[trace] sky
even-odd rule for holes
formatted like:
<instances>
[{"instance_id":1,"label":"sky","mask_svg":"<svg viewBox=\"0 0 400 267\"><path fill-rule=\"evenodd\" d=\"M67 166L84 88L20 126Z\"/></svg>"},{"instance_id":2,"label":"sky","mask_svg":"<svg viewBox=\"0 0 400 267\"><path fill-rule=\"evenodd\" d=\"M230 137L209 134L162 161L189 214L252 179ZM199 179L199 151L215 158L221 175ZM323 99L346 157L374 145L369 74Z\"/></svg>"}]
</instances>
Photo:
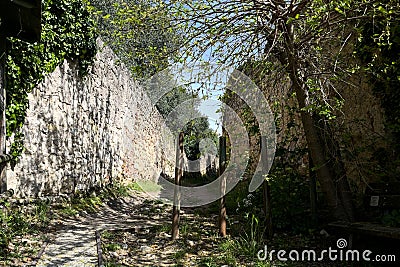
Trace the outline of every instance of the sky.
<instances>
[{"instance_id":1,"label":"sky","mask_svg":"<svg viewBox=\"0 0 400 267\"><path fill-rule=\"evenodd\" d=\"M221 116L222 114L217 111L221 108L220 103L221 103L218 99L219 96L223 95L224 91L224 90L220 89L207 94L208 98L209 99L203 100L202 100L200 105L198 109L205 117L207 117L211 128L217 131L218 135L222 135Z\"/></svg>"},{"instance_id":2,"label":"sky","mask_svg":"<svg viewBox=\"0 0 400 267\"><path fill-rule=\"evenodd\" d=\"M225 91L224 88L233 69L231 68L212 63L210 58L203 58L203 60L194 64L194 66L189 64L181 66L177 66L177 70L184 70L180 73L179 71L175 72L176 77L179 81L179 83L190 85L192 91L198 93L198 98L201 99L200 105L198 109L208 120L211 128L216 131L218 135L222 135L222 130L221 113L218 111L221 107L221 103L219 97L223 95ZM211 63L211 66L204 65L203 67L202 63Z\"/></svg>"}]
</instances>

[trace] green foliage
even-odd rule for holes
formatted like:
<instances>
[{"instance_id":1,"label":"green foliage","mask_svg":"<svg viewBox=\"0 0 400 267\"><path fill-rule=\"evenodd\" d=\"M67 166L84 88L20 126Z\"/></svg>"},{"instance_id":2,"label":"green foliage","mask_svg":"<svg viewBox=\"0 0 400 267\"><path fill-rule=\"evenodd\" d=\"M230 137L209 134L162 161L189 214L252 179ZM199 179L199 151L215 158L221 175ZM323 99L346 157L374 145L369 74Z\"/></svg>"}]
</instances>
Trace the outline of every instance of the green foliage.
<instances>
[{"instance_id":1,"label":"green foliage","mask_svg":"<svg viewBox=\"0 0 400 267\"><path fill-rule=\"evenodd\" d=\"M47 226L50 220L50 207L48 203L40 201L31 205L25 206L20 206L13 204L7 200L2 199L0 202L0 262L7 259L13 252L9 245L12 243L18 246L20 241L14 240L18 237L22 237L26 235L35 233Z\"/></svg>"},{"instance_id":2,"label":"green foliage","mask_svg":"<svg viewBox=\"0 0 400 267\"><path fill-rule=\"evenodd\" d=\"M322 86L319 84L320 80L308 78L306 82L308 88L309 96L309 103L302 110L315 114L321 118L329 121L337 118L335 111L340 111L344 103L343 99L337 96L332 97L332 99L328 99L320 94L324 94Z\"/></svg>"},{"instance_id":3,"label":"green foliage","mask_svg":"<svg viewBox=\"0 0 400 267\"><path fill-rule=\"evenodd\" d=\"M164 118L167 119L167 126L174 131L184 131L184 148L188 159L195 160L200 158L200 139L209 138L217 145L217 134L211 129L207 118L203 117L198 110L200 103L197 93L191 92L183 86L172 89L157 102L156 107ZM186 112L190 112L190 117L195 119L186 122L186 125L178 125L181 120L177 116L182 115L187 116ZM184 106L185 112L182 112L182 106ZM181 111L176 112L177 109Z\"/></svg>"},{"instance_id":4,"label":"green foliage","mask_svg":"<svg viewBox=\"0 0 400 267\"><path fill-rule=\"evenodd\" d=\"M119 187L122 188L127 188L125 189L121 189L119 190L124 190L126 192L125 195L125 196L129 196L128 195L130 191L131 190L141 192L143 192L143 189L135 182L134 182L130 184L124 187L124 186Z\"/></svg>"},{"instance_id":5,"label":"green foliage","mask_svg":"<svg viewBox=\"0 0 400 267\"><path fill-rule=\"evenodd\" d=\"M220 252L213 256L215 257L205 258L203 262L207 262L207 259L212 265L210 266L221 266L221 264L224 264L230 266L238 266L238 262L237 255L239 254L237 250L236 243L233 239L227 238L223 238L218 245L218 252Z\"/></svg>"},{"instance_id":6,"label":"green foliage","mask_svg":"<svg viewBox=\"0 0 400 267\"><path fill-rule=\"evenodd\" d=\"M236 212L236 214L246 214L246 211L249 212L249 208L256 206L260 202L253 203L255 202L250 200L257 200L258 202L258 198L254 198L253 194L249 194L248 191L248 183L244 181L240 181L233 190L226 195L226 206L228 210L231 210Z\"/></svg>"},{"instance_id":7,"label":"green foliage","mask_svg":"<svg viewBox=\"0 0 400 267\"><path fill-rule=\"evenodd\" d=\"M88 1L84 0L44 0L42 3L42 27L41 42L30 44L14 38L9 39L9 46L6 69L6 76L7 82L6 86L7 100L6 114L7 122L7 137L13 136L13 141L10 152L15 160L23 152L23 134L21 130L25 120L26 112L29 106L29 102L27 96L37 84L42 81L46 73L51 73L64 59L77 60L79 64L81 73L85 74L92 62L96 51L96 37L95 22L91 17L90 9Z\"/></svg>"},{"instance_id":8,"label":"green foliage","mask_svg":"<svg viewBox=\"0 0 400 267\"><path fill-rule=\"evenodd\" d=\"M308 156L308 152L298 135L301 130L297 117L298 108L294 105L288 105L282 106L281 102L276 102L273 108L274 112L285 112L285 114L280 116L275 116L275 121L277 132L280 137L276 149L274 162L266 178L270 184L272 200L272 215L273 227L278 230L292 231L297 232L307 232L311 223L308 211L310 205L309 200L309 191L308 166L303 166L304 161ZM248 213L258 215L263 214L262 210L263 204L263 191L261 187L254 193L248 194L246 181L238 184L232 192L227 195L227 208L230 210L236 210L236 214L244 214ZM253 123L251 114L245 117L245 121L249 123L248 130L255 124ZM234 232L240 232L245 231L243 228ZM281 121L283 116L285 116L285 120ZM284 100L290 103L290 100ZM244 225L242 221L240 225ZM246 110L242 108L241 111Z\"/></svg>"},{"instance_id":9,"label":"green foliage","mask_svg":"<svg viewBox=\"0 0 400 267\"><path fill-rule=\"evenodd\" d=\"M309 213L309 187L308 180L305 174L300 174L296 166L287 161L278 162L279 158L274 164L270 172L267 177L271 188L272 219L274 229L278 231L283 230L297 233L307 232L311 227L311 216ZM226 206L233 214L238 215L238 223L234 224L229 218L231 224L232 232L241 236L241 243L247 243L247 248L255 247L257 239L261 233L264 226L264 214L262 210L263 204L263 192L262 187L249 195L247 191L247 183L242 182L230 193L226 196ZM304 152L297 152L296 155L292 155L294 159L298 159L298 155L304 155ZM289 154L292 152L284 150ZM281 152L285 151L280 147Z\"/></svg>"},{"instance_id":10,"label":"green foliage","mask_svg":"<svg viewBox=\"0 0 400 267\"><path fill-rule=\"evenodd\" d=\"M255 136L259 135L259 126L255 116L249 106L246 105L240 109L240 116L243 121L246 128L246 130L250 135L254 135Z\"/></svg>"},{"instance_id":11,"label":"green foliage","mask_svg":"<svg viewBox=\"0 0 400 267\"><path fill-rule=\"evenodd\" d=\"M68 217L72 217L77 216L82 212L93 213L97 212L100 207L109 199L114 199L129 196L132 191L141 191L140 187L137 183L125 184L117 183L104 188L99 188L96 190L91 190L91 192L78 192L73 196L71 200L65 201L60 205L59 210L60 214Z\"/></svg>"},{"instance_id":12,"label":"green foliage","mask_svg":"<svg viewBox=\"0 0 400 267\"><path fill-rule=\"evenodd\" d=\"M265 242L263 238L263 225L259 218L256 215L247 213L245 217L246 221L243 223L246 225L242 231L238 233L232 233L239 236L233 238L227 237L219 240L218 245L218 251L210 257L202 258L199 262L199 266L219 266L223 265L236 266L244 266L240 264L243 260L246 262L257 263L257 266L269 266L268 262L260 262L257 258L257 252L264 246Z\"/></svg>"},{"instance_id":13,"label":"green foliage","mask_svg":"<svg viewBox=\"0 0 400 267\"><path fill-rule=\"evenodd\" d=\"M264 245L264 222L265 216L261 210L263 206L263 197L262 190L258 189L255 193L248 193L248 181L240 182L235 189L226 196L226 203L227 209L231 211L232 217L228 217L228 221L230 226L230 231L232 236L237 237L234 239L225 241L220 244L220 248L224 253L225 257L229 257L238 258L243 257L254 261L256 258L258 250Z\"/></svg>"},{"instance_id":14,"label":"green foliage","mask_svg":"<svg viewBox=\"0 0 400 267\"><path fill-rule=\"evenodd\" d=\"M307 230L310 225L310 216L307 211L309 207L309 187L307 179L304 175L299 174L296 169L287 164L276 164L272 169L267 178L271 186L272 206L272 211L274 226L276 229L285 230L291 230L297 232L303 232Z\"/></svg>"},{"instance_id":15,"label":"green foliage","mask_svg":"<svg viewBox=\"0 0 400 267\"><path fill-rule=\"evenodd\" d=\"M218 144L217 139L218 138L215 132L211 129L208 121L206 117L197 118L192 120L185 126L184 131L184 136L185 152L189 160L194 160L199 159L201 155L200 146L200 140L207 138L211 139L216 146ZM211 151L203 151L206 153ZM207 148L204 149L207 150Z\"/></svg>"},{"instance_id":16,"label":"green foliage","mask_svg":"<svg viewBox=\"0 0 400 267\"><path fill-rule=\"evenodd\" d=\"M221 240L220 239L218 246L218 250L211 256L202 258L197 262L198 266L207 267L216 267L224 265L233 266L239 266L237 256L241 253L239 252L238 254L237 245L235 241L235 240L229 238L225 238Z\"/></svg>"},{"instance_id":17,"label":"green foliage","mask_svg":"<svg viewBox=\"0 0 400 267\"><path fill-rule=\"evenodd\" d=\"M199 266L204 267L216 267L220 266L220 265L216 263L216 259L213 257L205 257L203 258L198 262Z\"/></svg>"},{"instance_id":18,"label":"green foliage","mask_svg":"<svg viewBox=\"0 0 400 267\"><path fill-rule=\"evenodd\" d=\"M167 222L169 223L160 224L162 225L155 226L155 231L158 233L170 233L172 229L172 227L171 223Z\"/></svg>"},{"instance_id":19,"label":"green foliage","mask_svg":"<svg viewBox=\"0 0 400 267\"><path fill-rule=\"evenodd\" d=\"M199 104L199 100L197 98L196 100L196 95L189 93L185 87L181 86L182 87L178 87L171 90L160 99L156 104L156 106L158 110L163 116L165 119L172 112L182 103L186 101L193 100L193 109L197 108ZM170 127L173 125L169 125Z\"/></svg>"},{"instance_id":20,"label":"green foliage","mask_svg":"<svg viewBox=\"0 0 400 267\"><path fill-rule=\"evenodd\" d=\"M92 2L99 12L100 33L105 40L113 49L124 63L130 68L134 76L141 78L148 77L165 68L168 63L168 56L171 56L176 48L176 32L169 27L171 19L162 1L154 0L141 0L123 1L119 0L111 2L106 0L93 0Z\"/></svg>"},{"instance_id":21,"label":"green foliage","mask_svg":"<svg viewBox=\"0 0 400 267\"><path fill-rule=\"evenodd\" d=\"M113 237L113 233L110 231L104 230L106 231L102 231L101 233L101 237L107 239L109 239Z\"/></svg>"},{"instance_id":22,"label":"green foliage","mask_svg":"<svg viewBox=\"0 0 400 267\"><path fill-rule=\"evenodd\" d=\"M114 243L110 243L108 244L107 244L103 247L105 247L105 251L116 251L122 247L118 244Z\"/></svg>"},{"instance_id":23,"label":"green foliage","mask_svg":"<svg viewBox=\"0 0 400 267\"><path fill-rule=\"evenodd\" d=\"M366 159L359 160L360 164L363 162L368 162L368 167L362 169L366 174L372 177L378 177L383 181L399 180L400 144L400 40L399 36L400 30L400 6L398 1L386 0L374 4L373 14L375 19L361 22L356 29L357 33L357 40L355 47L354 55L361 63L357 70L366 76L375 96L380 100L385 116L384 120L385 124L385 129L387 134L383 137L374 133L370 133L370 141L360 148L347 154L354 158L362 156ZM385 143L390 144L386 148L376 144L375 138L384 138ZM353 141L349 138L346 138L351 142Z\"/></svg>"},{"instance_id":24,"label":"green foliage","mask_svg":"<svg viewBox=\"0 0 400 267\"><path fill-rule=\"evenodd\" d=\"M395 227L400 227L400 210L393 210L387 214L385 214L382 218L382 223L385 225Z\"/></svg>"},{"instance_id":25,"label":"green foliage","mask_svg":"<svg viewBox=\"0 0 400 267\"><path fill-rule=\"evenodd\" d=\"M262 246L264 242L263 238L264 234L263 228L258 217L253 214L246 214L247 224L247 230L242 234L241 234L239 239L237 243L238 252L250 258L256 258L257 252Z\"/></svg>"},{"instance_id":26,"label":"green foliage","mask_svg":"<svg viewBox=\"0 0 400 267\"><path fill-rule=\"evenodd\" d=\"M300 140L298 133L302 130L296 118L298 107L294 105L287 104L283 107L281 103L276 103L273 110L280 111L284 109L287 114L286 122L285 126L278 115L275 121L281 139L276 148L274 162L266 178L270 184L272 201L272 220L275 228L281 230L290 230L295 232L308 230L310 216L306 212L309 206L309 201L308 166L303 166L304 158L308 157L308 151L304 144ZM290 96L286 101L290 102L290 97L294 96Z\"/></svg>"},{"instance_id":27,"label":"green foliage","mask_svg":"<svg viewBox=\"0 0 400 267\"><path fill-rule=\"evenodd\" d=\"M373 86L375 94L381 99L383 109L384 107L386 118L386 128L393 133L394 139L393 143L397 152L400 151L400 90L398 89L400 86L400 21L399 17L400 11L400 7L398 1L385 0L387 1L381 1L374 6L375 16L374 20L363 23L357 28L358 34L358 42L356 48L355 54L364 64L363 68L370 76L370 81Z\"/></svg>"}]
</instances>

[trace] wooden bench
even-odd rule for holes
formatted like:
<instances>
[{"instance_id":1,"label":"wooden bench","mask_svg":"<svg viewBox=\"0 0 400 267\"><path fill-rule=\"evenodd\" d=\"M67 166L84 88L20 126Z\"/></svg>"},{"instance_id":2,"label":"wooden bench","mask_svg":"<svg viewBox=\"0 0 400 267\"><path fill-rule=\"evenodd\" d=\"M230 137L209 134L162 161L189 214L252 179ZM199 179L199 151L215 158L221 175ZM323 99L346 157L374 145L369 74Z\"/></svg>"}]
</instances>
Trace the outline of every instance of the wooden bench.
<instances>
[{"instance_id":1,"label":"wooden bench","mask_svg":"<svg viewBox=\"0 0 400 267\"><path fill-rule=\"evenodd\" d=\"M390 182L385 183L370 183L365 192L364 203L365 213L367 214L366 219L379 219L388 214L395 209L400 209L400 182ZM362 236L366 235L380 238L389 239L400 240L400 228L382 225L378 221L374 222L367 221L363 222L348 222L337 221L328 224L328 228L341 233L349 233L349 244L351 247L353 240L353 235Z\"/></svg>"},{"instance_id":2,"label":"wooden bench","mask_svg":"<svg viewBox=\"0 0 400 267\"><path fill-rule=\"evenodd\" d=\"M353 234L364 234L379 237L392 239L396 239L400 240L400 228L394 227L385 226L374 223L366 222L353 222L355 223L347 222L343 222L339 221L328 224L329 227L338 230L339 232L343 232Z\"/></svg>"}]
</instances>

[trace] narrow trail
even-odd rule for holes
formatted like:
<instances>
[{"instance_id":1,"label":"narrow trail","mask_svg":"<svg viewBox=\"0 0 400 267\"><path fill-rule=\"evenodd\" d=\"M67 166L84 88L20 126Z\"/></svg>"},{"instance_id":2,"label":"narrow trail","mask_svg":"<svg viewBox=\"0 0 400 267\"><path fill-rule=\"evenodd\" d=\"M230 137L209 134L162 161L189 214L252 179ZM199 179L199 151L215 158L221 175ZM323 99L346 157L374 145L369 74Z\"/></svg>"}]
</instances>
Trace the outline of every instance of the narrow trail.
<instances>
[{"instance_id":1,"label":"narrow trail","mask_svg":"<svg viewBox=\"0 0 400 267\"><path fill-rule=\"evenodd\" d=\"M230 238L221 238L218 234L218 215L213 206L207 206L195 208L186 208L181 210L179 239L171 242L171 234L172 206L153 200L146 194L133 191L129 197L110 200L95 213L82 215L74 219L56 219L51 223L47 234L49 241L43 253L35 266L46 267L89 267L99 266L96 235L96 231L101 232L102 255L101 259L110 266L133 266L138 267L151 266L170 267L177 266L184 267L201 266L275 266L262 262L258 265L255 258L245 257L245 255L256 255L257 251L244 251L243 249L251 250L250 243L244 243L245 247L241 249L241 254L232 254L239 239ZM309 240L307 244L302 235L287 235L282 232L281 237L277 236L270 246L282 248L287 243L292 250L292 247L322 249L316 245L322 243L318 238L315 243ZM313 262L310 266L342 266L338 262ZM239 222L232 221L231 227L242 227ZM289 266L305 266L300 262ZM283 263L278 262L277 266L287 266ZM324 243L323 248L326 248L328 243Z\"/></svg>"},{"instance_id":2,"label":"narrow trail","mask_svg":"<svg viewBox=\"0 0 400 267\"><path fill-rule=\"evenodd\" d=\"M151 216L142 212L150 209L150 207L145 207L149 196L139 193L134 193L129 197L112 200L100 208L98 212L94 214L86 214L75 219L63 219L55 220L51 225L49 231L49 241L42 255L36 265L41 267L48 266L73 266L77 267L82 266L98 266L98 257L95 234L96 230L103 231L101 230L136 229L147 228L151 226L163 223L167 219L156 213Z\"/></svg>"}]
</instances>

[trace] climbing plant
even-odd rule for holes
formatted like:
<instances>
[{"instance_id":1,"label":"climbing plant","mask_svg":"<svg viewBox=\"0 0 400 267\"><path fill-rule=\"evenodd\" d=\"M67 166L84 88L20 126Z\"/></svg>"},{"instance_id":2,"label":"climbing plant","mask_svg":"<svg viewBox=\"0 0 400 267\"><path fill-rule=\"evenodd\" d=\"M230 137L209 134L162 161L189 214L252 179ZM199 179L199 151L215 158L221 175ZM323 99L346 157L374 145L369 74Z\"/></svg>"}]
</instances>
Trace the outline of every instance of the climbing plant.
<instances>
[{"instance_id":1,"label":"climbing plant","mask_svg":"<svg viewBox=\"0 0 400 267\"><path fill-rule=\"evenodd\" d=\"M361 24L358 30L358 40L356 52L356 56L364 63L363 70L369 74L371 84L373 85L373 89L377 96L381 99L386 117L386 128L393 134L396 151L400 151L400 89L399 91L400 84L400 20L398 15L400 11L400 7L398 1L386 0L376 4L374 20Z\"/></svg>"},{"instance_id":2,"label":"climbing plant","mask_svg":"<svg viewBox=\"0 0 400 267\"><path fill-rule=\"evenodd\" d=\"M381 106L384 112L385 136L376 136L376 134L371 132L369 138L371 141L364 146L354 151L347 151L350 156L354 158L363 153L368 156L358 164L361 166L363 162L367 162L372 168L363 168L363 172L367 175L374 177L379 177L382 181L397 180L399 176L400 172L398 168L400 161L399 153L400 149L400 92L398 88L400 87L400 40L399 36L400 30L400 21L399 17L400 9L400 5L398 1L388 0L376 2L372 13L373 19L362 21L356 29L357 33L357 39L355 43L355 49L354 53L360 64L357 71L368 78L368 82L375 96L381 102ZM377 145L376 138L383 139L388 146ZM348 143L351 139L346 137Z\"/></svg>"},{"instance_id":3,"label":"climbing plant","mask_svg":"<svg viewBox=\"0 0 400 267\"><path fill-rule=\"evenodd\" d=\"M41 41L32 44L10 37L8 45L8 54L6 68L6 92L7 104L6 108L7 130L7 137L12 139L10 153L15 161L20 156L24 148L23 143L23 133L21 130L25 120L27 110L29 106L28 95L36 85L42 81L46 73L51 73L64 59L77 60L80 72L83 76L91 64L96 53L96 24L91 15L93 8L87 0L42 0L42 26Z\"/></svg>"}]
</instances>

